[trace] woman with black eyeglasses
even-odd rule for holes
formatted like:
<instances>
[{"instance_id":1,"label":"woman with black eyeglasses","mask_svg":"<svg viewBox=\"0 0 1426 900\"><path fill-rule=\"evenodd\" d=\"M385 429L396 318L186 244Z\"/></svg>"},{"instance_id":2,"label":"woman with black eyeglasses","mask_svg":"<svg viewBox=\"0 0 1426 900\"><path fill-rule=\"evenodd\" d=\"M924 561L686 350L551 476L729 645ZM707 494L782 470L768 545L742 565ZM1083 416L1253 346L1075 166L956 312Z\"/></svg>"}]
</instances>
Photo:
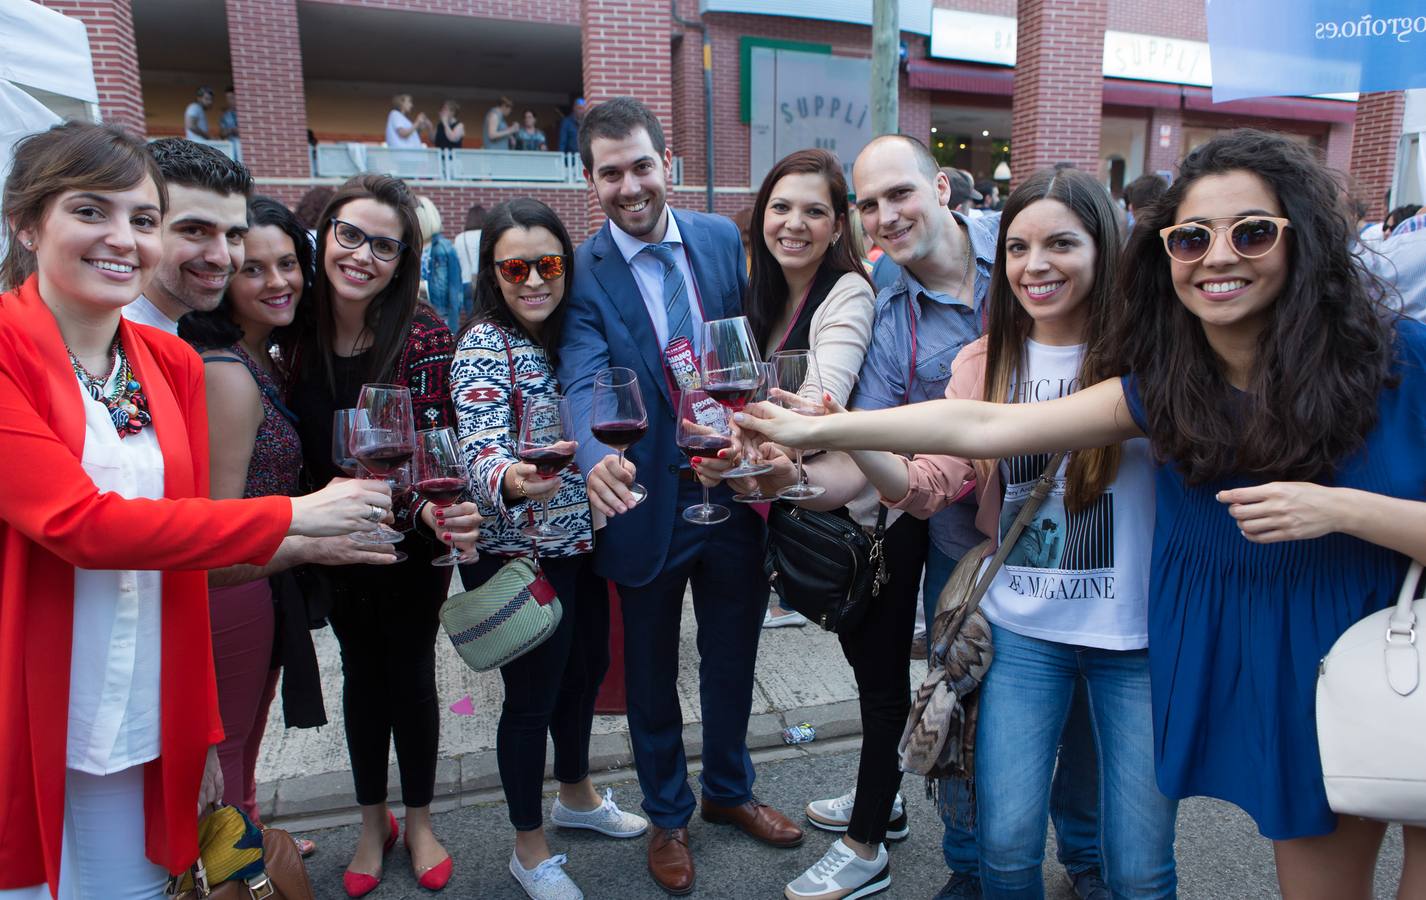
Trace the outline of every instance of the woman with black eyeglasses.
<instances>
[{"instance_id":1,"label":"woman with black eyeglasses","mask_svg":"<svg viewBox=\"0 0 1426 900\"><path fill-rule=\"evenodd\" d=\"M549 519L565 536L538 541L540 566L560 599L563 615L555 634L534 649L501 668L505 694L497 735L497 762L516 838L508 869L526 893L537 900L564 900L582 895L562 867L567 857L553 854L543 831L542 796L547 732L554 740L554 775L561 785L550 816L557 826L592 830L614 838L634 838L647 830L646 820L618 809L609 790L601 798L589 778L588 752L595 697L608 664L608 602L605 584L586 565L594 540L584 476L570 463L552 477L541 477L533 464L521 462L516 455L522 401L560 395L554 364L565 297L569 290L573 247L563 223L547 205L527 198L503 203L489 211L482 234L475 286L475 315L461 334L450 379L460 441L485 523L479 539L480 560L461 569L462 583L471 588L490 579L510 557L531 554L533 543L522 531L537 506L547 502Z\"/></svg>"},{"instance_id":2,"label":"woman with black eyeglasses","mask_svg":"<svg viewBox=\"0 0 1426 900\"><path fill-rule=\"evenodd\" d=\"M434 672L434 648L440 606L447 594L450 569L430 564L445 542L466 550L475 543L480 519L471 503L440 508L410 495L395 502L396 528L412 533L400 546L409 559L387 567L353 566L328 570L333 591L330 621L342 652L344 723L362 827L355 854L342 879L348 895L359 898L380 884L384 854L393 847L400 829L387 807L388 748L394 738L406 817L406 838L414 873L422 886L437 891L450 879L452 862L432 831L429 806L433 796L439 729ZM316 275L310 300L299 307L294 340L279 347L290 364L290 405L297 418L307 477L315 487L343 474L330 457L334 411L355 406L363 383L397 384L409 388L417 430L453 425L449 386L453 341L449 330L429 308L418 305L420 235L413 196L399 178L368 174L352 178L337 191L319 220Z\"/></svg>"}]
</instances>

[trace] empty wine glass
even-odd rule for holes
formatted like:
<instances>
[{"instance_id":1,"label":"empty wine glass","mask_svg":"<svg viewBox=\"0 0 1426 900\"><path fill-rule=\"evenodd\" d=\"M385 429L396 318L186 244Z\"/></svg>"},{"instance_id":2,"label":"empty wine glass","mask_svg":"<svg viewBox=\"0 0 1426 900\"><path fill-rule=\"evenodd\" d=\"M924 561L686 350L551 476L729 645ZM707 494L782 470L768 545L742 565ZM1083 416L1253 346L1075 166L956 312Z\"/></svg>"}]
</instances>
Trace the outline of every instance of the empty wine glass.
<instances>
[{"instance_id":1,"label":"empty wine glass","mask_svg":"<svg viewBox=\"0 0 1426 900\"><path fill-rule=\"evenodd\" d=\"M753 432L743 432L747 442L744 446L741 468L747 467L754 470L752 474L759 475L771 471L773 466L762 462L759 446L763 436ZM761 402L769 399L771 389L775 382L776 377L771 363L764 362L759 364L762 371L762 381L750 402ZM732 500L742 503L765 503L777 499L763 493L760 485L755 482L753 490L747 493L734 495ZM737 469L728 471L724 477L742 477L734 474Z\"/></svg>"},{"instance_id":2,"label":"empty wine glass","mask_svg":"<svg viewBox=\"0 0 1426 900\"><path fill-rule=\"evenodd\" d=\"M780 405L802 415L821 415L826 412L822 385L815 358L807 349L775 352L772 359L775 382L771 398ZM823 487L807 483L803 463L803 452L800 448L795 451L798 483L778 491L779 498L797 501L812 499L826 493Z\"/></svg>"},{"instance_id":3,"label":"empty wine glass","mask_svg":"<svg viewBox=\"0 0 1426 900\"><path fill-rule=\"evenodd\" d=\"M558 478L561 471L572 462L576 448L567 399L559 394L527 398L522 411L518 455L522 461L535 465L537 478ZM537 539L556 539L570 536L570 531L549 523L549 499L542 501L542 518L540 522L522 527L522 534Z\"/></svg>"},{"instance_id":4,"label":"empty wine glass","mask_svg":"<svg viewBox=\"0 0 1426 900\"><path fill-rule=\"evenodd\" d=\"M442 510L458 502L469 483L469 472L454 429L445 427L420 431L416 435L416 448L414 458L414 488L423 497ZM449 566L475 561L479 556L472 551L472 556L464 556L452 545L449 552L432 560L432 565Z\"/></svg>"},{"instance_id":5,"label":"empty wine glass","mask_svg":"<svg viewBox=\"0 0 1426 900\"><path fill-rule=\"evenodd\" d=\"M332 463L348 477L356 477L358 463L350 451L350 438L352 427L357 411L353 408L335 410L333 417L332 444Z\"/></svg>"},{"instance_id":6,"label":"empty wine glass","mask_svg":"<svg viewBox=\"0 0 1426 900\"><path fill-rule=\"evenodd\" d=\"M647 434L648 420L636 374L633 370L621 367L610 367L596 374L593 390L591 417L591 431L595 439L618 452L621 465L624 461L625 451ZM647 489L636 482L627 487L633 495L635 505L647 498Z\"/></svg>"},{"instance_id":7,"label":"empty wine glass","mask_svg":"<svg viewBox=\"0 0 1426 900\"><path fill-rule=\"evenodd\" d=\"M718 451L732 447L730 412L724 405L702 390L685 390L680 393L676 443L691 460L695 457L716 457ZM719 523L730 517L730 512L725 506L710 503L708 485L703 485L703 503L684 509L683 519L696 524L707 525Z\"/></svg>"}]
</instances>

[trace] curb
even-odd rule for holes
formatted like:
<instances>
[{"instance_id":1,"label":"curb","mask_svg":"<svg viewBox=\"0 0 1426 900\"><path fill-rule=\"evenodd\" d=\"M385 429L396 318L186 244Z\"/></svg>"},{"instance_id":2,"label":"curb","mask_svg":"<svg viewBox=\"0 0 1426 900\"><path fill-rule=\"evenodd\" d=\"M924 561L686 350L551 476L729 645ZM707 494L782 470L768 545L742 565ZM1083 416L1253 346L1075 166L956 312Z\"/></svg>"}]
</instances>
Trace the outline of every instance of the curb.
<instances>
[{"instance_id":1,"label":"curb","mask_svg":"<svg viewBox=\"0 0 1426 900\"><path fill-rule=\"evenodd\" d=\"M858 749L861 730L859 703L853 699L794 710L752 714L746 741L755 763ZM358 823L361 814L355 803L350 771L340 770L258 783L256 799L267 823L295 832ZM503 801L494 748L438 760L432 812L441 812L467 806ZM590 767L595 784L626 782L635 778L627 730L591 736ZM683 736L690 775L701 768L702 723L693 721L684 725ZM812 744L785 745L782 740L782 729L805 721L817 730L817 740ZM400 784L395 765L389 769L388 784ZM547 770L546 792L558 789Z\"/></svg>"}]
</instances>

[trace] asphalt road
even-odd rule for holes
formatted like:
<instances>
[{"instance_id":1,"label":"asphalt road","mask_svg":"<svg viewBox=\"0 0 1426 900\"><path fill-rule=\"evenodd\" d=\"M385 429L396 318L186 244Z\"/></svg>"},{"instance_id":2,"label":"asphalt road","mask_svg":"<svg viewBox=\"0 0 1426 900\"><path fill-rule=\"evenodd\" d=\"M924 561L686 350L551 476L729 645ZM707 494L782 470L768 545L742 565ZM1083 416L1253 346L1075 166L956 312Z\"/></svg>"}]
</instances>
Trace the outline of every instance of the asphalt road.
<instances>
[{"instance_id":1,"label":"asphalt road","mask_svg":"<svg viewBox=\"0 0 1426 900\"><path fill-rule=\"evenodd\" d=\"M1235 808L1216 801L1197 799L1181 804L1178 822L1177 859L1181 898L1277 898L1270 844L1258 835L1250 820ZM759 844L731 828L708 825L695 816L689 830L697 868L696 898L781 898L784 885L823 855L834 835L810 828L803 846L781 851ZM437 813L437 832L455 859L454 877L443 896L519 900L525 896L506 869L513 839L503 803L493 802ZM550 831L551 848L570 857L567 870L589 898L665 899L646 871L644 839L614 840L589 832ZM757 795L790 815L798 814L809 799L839 793L853 782L857 759L854 744L827 745L825 754L761 761L758 765ZM893 886L880 897L928 900L946 880L939 844L940 823L917 778L903 784L912 830L909 840L891 846ZM319 852L307 861L317 900L344 900L341 877L356 836L355 825L302 832L319 843ZM387 859L387 874L371 900L415 900L434 896L416 885L407 855L400 844ZM1378 867L1377 898L1392 898L1401 860L1399 831L1391 832ZM611 784L622 808L638 811L640 794L631 772L619 772ZM1050 900L1074 900L1063 871L1052 861L1046 864L1046 897Z\"/></svg>"}]
</instances>

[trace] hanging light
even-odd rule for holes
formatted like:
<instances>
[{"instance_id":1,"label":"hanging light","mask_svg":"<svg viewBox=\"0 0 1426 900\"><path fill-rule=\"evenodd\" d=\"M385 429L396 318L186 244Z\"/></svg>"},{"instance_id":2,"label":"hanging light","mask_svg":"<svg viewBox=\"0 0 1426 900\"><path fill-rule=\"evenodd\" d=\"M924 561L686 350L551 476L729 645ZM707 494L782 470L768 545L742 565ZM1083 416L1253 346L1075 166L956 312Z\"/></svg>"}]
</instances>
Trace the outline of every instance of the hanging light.
<instances>
[{"instance_id":1,"label":"hanging light","mask_svg":"<svg viewBox=\"0 0 1426 900\"><path fill-rule=\"evenodd\" d=\"M1012 178L1010 168L1005 161L1001 161L994 169L992 177L997 181L1008 181Z\"/></svg>"},{"instance_id":2,"label":"hanging light","mask_svg":"<svg viewBox=\"0 0 1426 900\"><path fill-rule=\"evenodd\" d=\"M987 130L982 130L982 133L981 131L983 137L989 137L991 133Z\"/></svg>"}]
</instances>

